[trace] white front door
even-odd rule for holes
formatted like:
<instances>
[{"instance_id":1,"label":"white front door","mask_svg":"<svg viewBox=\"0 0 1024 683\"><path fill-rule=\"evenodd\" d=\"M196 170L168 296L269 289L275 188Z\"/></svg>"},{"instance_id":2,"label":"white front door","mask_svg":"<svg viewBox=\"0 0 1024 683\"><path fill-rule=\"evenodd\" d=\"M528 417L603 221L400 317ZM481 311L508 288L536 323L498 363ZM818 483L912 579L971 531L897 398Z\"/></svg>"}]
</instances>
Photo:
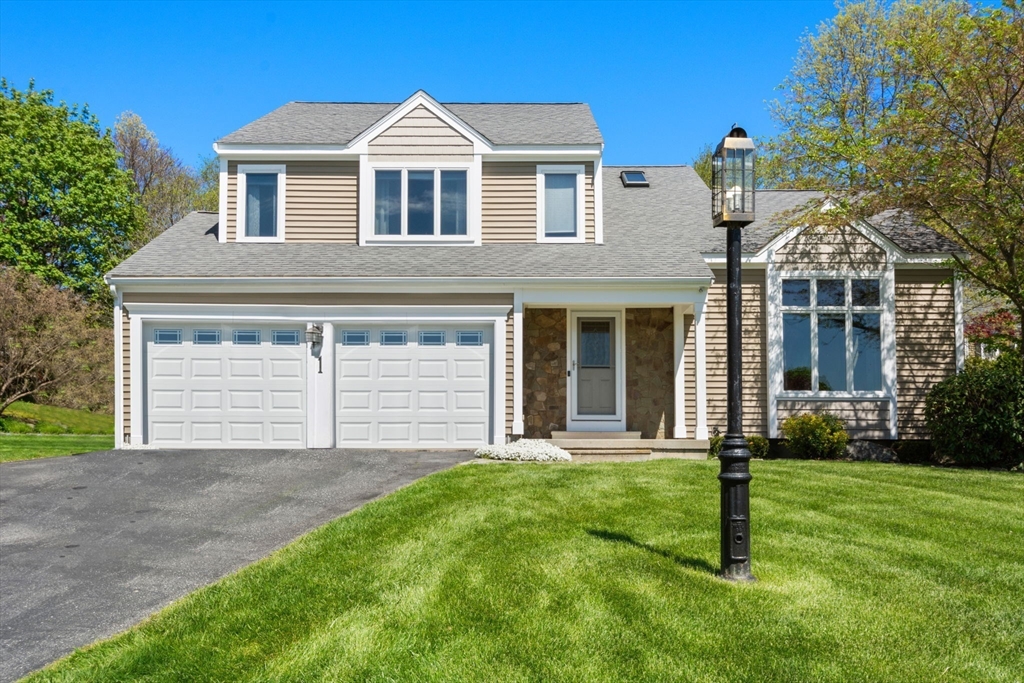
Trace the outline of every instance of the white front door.
<instances>
[{"instance_id":1,"label":"white front door","mask_svg":"<svg viewBox=\"0 0 1024 683\"><path fill-rule=\"evenodd\" d=\"M569 431L621 431L625 430L624 389L624 335L622 315L619 311L575 311L570 314L569 365L568 390L570 407L568 425Z\"/></svg>"},{"instance_id":2,"label":"white front door","mask_svg":"<svg viewBox=\"0 0 1024 683\"><path fill-rule=\"evenodd\" d=\"M212 448L218 447L299 448L305 447L306 425L305 373L307 349L303 325L273 326L240 323L234 324L168 322L147 324L144 329L146 373L144 377L146 444L162 447Z\"/></svg>"},{"instance_id":3,"label":"white front door","mask_svg":"<svg viewBox=\"0 0 1024 683\"><path fill-rule=\"evenodd\" d=\"M337 420L336 441L337 447L478 447L490 442L492 414L492 366L493 325L365 325L336 323L335 328L336 352L336 400Z\"/></svg>"}]
</instances>

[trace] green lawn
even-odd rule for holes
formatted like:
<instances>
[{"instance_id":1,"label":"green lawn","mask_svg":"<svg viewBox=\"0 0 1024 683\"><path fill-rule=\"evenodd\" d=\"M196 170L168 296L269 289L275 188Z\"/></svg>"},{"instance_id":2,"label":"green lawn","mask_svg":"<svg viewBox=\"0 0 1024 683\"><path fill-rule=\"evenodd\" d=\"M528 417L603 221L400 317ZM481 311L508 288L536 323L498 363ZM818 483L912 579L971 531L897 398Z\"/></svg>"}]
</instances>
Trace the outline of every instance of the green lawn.
<instances>
[{"instance_id":1,"label":"green lawn","mask_svg":"<svg viewBox=\"0 0 1024 683\"><path fill-rule=\"evenodd\" d=\"M58 456L112 449L114 445L113 435L47 435L25 434L0 434L0 463L37 458Z\"/></svg>"},{"instance_id":2,"label":"green lawn","mask_svg":"<svg viewBox=\"0 0 1024 683\"><path fill-rule=\"evenodd\" d=\"M56 407L18 401L10 405L0 417L0 431L23 432L36 432L54 434L68 433L73 434L97 434L114 435L114 418L112 414L93 413L87 411Z\"/></svg>"},{"instance_id":3,"label":"green lawn","mask_svg":"<svg viewBox=\"0 0 1024 683\"><path fill-rule=\"evenodd\" d=\"M471 465L434 475L309 534L265 560L187 597L132 630L79 652L36 675L31 680L402 681L1020 681L1024 675L1024 475L859 463L788 461L755 462L752 500L755 585L732 585L718 579L718 493L717 462L657 461L598 465Z\"/></svg>"}]
</instances>

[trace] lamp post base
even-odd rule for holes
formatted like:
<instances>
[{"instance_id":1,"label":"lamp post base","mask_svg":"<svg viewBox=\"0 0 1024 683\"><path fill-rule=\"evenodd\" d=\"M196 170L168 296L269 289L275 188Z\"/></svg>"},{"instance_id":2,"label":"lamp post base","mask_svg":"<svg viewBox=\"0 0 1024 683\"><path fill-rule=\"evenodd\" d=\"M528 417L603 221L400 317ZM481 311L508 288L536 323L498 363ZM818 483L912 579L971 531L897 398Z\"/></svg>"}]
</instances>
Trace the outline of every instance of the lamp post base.
<instances>
[{"instance_id":1,"label":"lamp post base","mask_svg":"<svg viewBox=\"0 0 1024 683\"><path fill-rule=\"evenodd\" d=\"M742 434L727 434L719 457L721 468L718 477L721 483L721 548L721 569L719 576L727 581L750 582L756 580L751 571L750 556L749 493L749 483L752 477L749 471L749 462L752 456L745 438Z\"/></svg>"}]
</instances>

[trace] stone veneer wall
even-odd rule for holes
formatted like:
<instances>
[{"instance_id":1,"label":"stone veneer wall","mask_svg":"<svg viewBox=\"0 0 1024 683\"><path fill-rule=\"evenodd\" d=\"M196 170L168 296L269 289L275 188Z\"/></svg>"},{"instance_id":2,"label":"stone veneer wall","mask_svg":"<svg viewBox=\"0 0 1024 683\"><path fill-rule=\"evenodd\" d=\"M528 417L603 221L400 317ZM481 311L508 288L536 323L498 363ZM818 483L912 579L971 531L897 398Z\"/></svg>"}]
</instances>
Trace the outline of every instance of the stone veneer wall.
<instances>
[{"instance_id":1,"label":"stone veneer wall","mask_svg":"<svg viewBox=\"0 0 1024 683\"><path fill-rule=\"evenodd\" d=\"M566 366L567 313L564 309L525 308L524 313L524 387L524 437L529 438L550 438L552 431L566 430L567 381Z\"/></svg>"},{"instance_id":2,"label":"stone veneer wall","mask_svg":"<svg viewBox=\"0 0 1024 683\"><path fill-rule=\"evenodd\" d=\"M625 311L626 369L626 409L627 431L639 431L644 439L658 438L663 439L672 433L674 425L674 355L673 311L669 308L638 308Z\"/></svg>"}]
</instances>

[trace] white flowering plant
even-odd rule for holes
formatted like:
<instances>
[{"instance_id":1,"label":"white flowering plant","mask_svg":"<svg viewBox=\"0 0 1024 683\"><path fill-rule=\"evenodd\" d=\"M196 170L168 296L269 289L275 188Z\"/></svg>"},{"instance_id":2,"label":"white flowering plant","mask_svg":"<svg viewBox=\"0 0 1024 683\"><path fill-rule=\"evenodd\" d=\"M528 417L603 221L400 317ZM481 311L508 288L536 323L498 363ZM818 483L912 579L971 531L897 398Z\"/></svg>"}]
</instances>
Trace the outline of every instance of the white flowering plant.
<instances>
[{"instance_id":1,"label":"white flowering plant","mask_svg":"<svg viewBox=\"0 0 1024 683\"><path fill-rule=\"evenodd\" d=\"M508 461L529 461L540 462L571 461L571 454L567 451L543 440L531 439L521 439L510 443L486 446L477 450L475 454L478 458Z\"/></svg>"}]
</instances>

